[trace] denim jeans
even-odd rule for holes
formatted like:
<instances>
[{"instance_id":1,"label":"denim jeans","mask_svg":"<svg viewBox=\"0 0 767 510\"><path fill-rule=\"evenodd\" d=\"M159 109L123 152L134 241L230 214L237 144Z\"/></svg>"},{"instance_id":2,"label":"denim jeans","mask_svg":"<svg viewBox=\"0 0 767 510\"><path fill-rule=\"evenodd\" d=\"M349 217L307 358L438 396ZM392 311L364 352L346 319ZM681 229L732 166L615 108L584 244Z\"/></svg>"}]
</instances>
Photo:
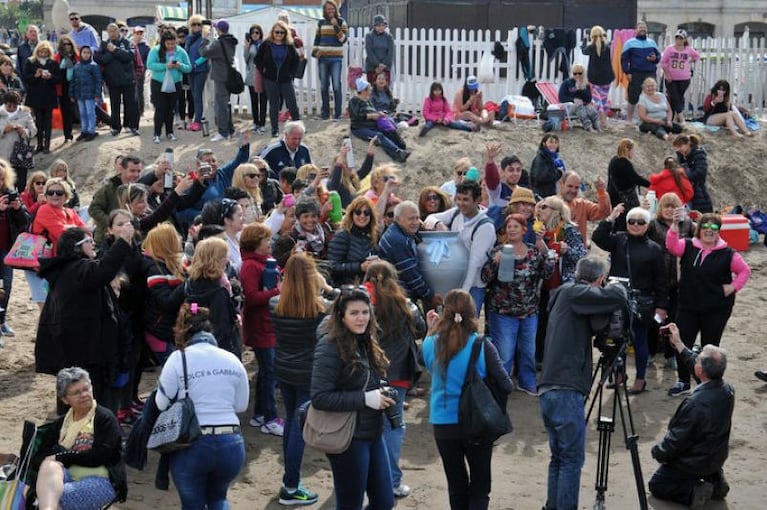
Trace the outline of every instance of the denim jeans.
<instances>
[{"instance_id":1,"label":"denim jeans","mask_svg":"<svg viewBox=\"0 0 767 510\"><path fill-rule=\"evenodd\" d=\"M383 438L388 454L393 488L399 487L402 482L402 472L399 466L402 444L404 440L406 429L404 425L400 428L392 429L391 425L388 419L384 417L383 434ZM396 407L400 415L404 417L404 404L407 391L407 388L396 387L398 394Z\"/></svg>"},{"instance_id":2,"label":"denim jeans","mask_svg":"<svg viewBox=\"0 0 767 510\"><path fill-rule=\"evenodd\" d=\"M2 279L4 292L4 296L2 300L0 300L0 319L0 325L6 322L7 309L10 299L13 283L13 268L4 264L3 261L8 252L0 250L0 278Z\"/></svg>"},{"instance_id":3,"label":"denim jeans","mask_svg":"<svg viewBox=\"0 0 767 510\"><path fill-rule=\"evenodd\" d=\"M454 129L471 132L473 129L471 124L463 121L452 121L445 127L449 127L450 129ZM420 135L422 136L432 129L437 126L446 126L442 124L437 124L431 121L425 121L424 126L421 130Z\"/></svg>"},{"instance_id":4,"label":"denim jeans","mask_svg":"<svg viewBox=\"0 0 767 510\"><path fill-rule=\"evenodd\" d=\"M471 287L469 292L473 299L475 303L476 309L476 316L479 317L482 308L484 303L486 292L486 287Z\"/></svg>"},{"instance_id":5,"label":"denim jeans","mask_svg":"<svg viewBox=\"0 0 767 510\"><path fill-rule=\"evenodd\" d=\"M535 343L538 321L538 315L520 318L512 317L495 312L487 313L491 339L498 352L506 373L510 374L516 361L518 369L517 376L519 386L531 390L536 390Z\"/></svg>"},{"instance_id":6,"label":"denim jeans","mask_svg":"<svg viewBox=\"0 0 767 510\"><path fill-rule=\"evenodd\" d=\"M275 390L276 384L274 364L275 348L256 348L254 351L258 367L258 371L255 380L255 399L253 411L253 416L263 416L265 421L268 422L278 417L275 396Z\"/></svg>"},{"instance_id":7,"label":"denim jeans","mask_svg":"<svg viewBox=\"0 0 767 510\"><path fill-rule=\"evenodd\" d=\"M88 99L78 99L78 107L80 118L81 132L90 134L95 133L96 127L95 101L93 97Z\"/></svg>"},{"instance_id":8,"label":"denim jeans","mask_svg":"<svg viewBox=\"0 0 767 510\"><path fill-rule=\"evenodd\" d=\"M320 58L318 61L319 76L321 84L321 96L322 102L321 111L321 115L323 119L329 118L329 90L331 79L333 88L335 108L334 115L336 119L340 118L342 113L342 89L341 83L342 59Z\"/></svg>"},{"instance_id":9,"label":"denim jeans","mask_svg":"<svg viewBox=\"0 0 767 510\"><path fill-rule=\"evenodd\" d=\"M649 356L648 335L648 331L646 326L635 320L633 323L632 327L634 335L633 345L634 345L636 369L636 379L645 379L646 372Z\"/></svg>"},{"instance_id":10,"label":"denim jeans","mask_svg":"<svg viewBox=\"0 0 767 510\"><path fill-rule=\"evenodd\" d=\"M373 440L353 439L348 449L340 454L327 454L332 469L336 502L336 510L358 510L362 508L365 492L367 493L369 503L368 510L388 510L392 508L394 499L387 451L382 437Z\"/></svg>"},{"instance_id":11,"label":"denim jeans","mask_svg":"<svg viewBox=\"0 0 767 510\"><path fill-rule=\"evenodd\" d=\"M194 122L200 123L203 117L204 103L203 97L205 84L207 79L207 72L200 72L198 73L191 73L189 76L189 85L192 92L192 96L194 105Z\"/></svg>"},{"instance_id":12,"label":"denim jeans","mask_svg":"<svg viewBox=\"0 0 767 510\"><path fill-rule=\"evenodd\" d=\"M378 137L378 141L381 147L390 158L395 159L401 149L383 132L377 130L366 128L358 128L351 130L353 135L363 140L368 141L374 137Z\"/></svg>"},{"instance_id":13,"label":"denim jeans","mask_svg":"<svg viewBox=\"0 0 767 510\"><path fill-rule=\"evenodd\" d=\"M187 448L173 452L170 456L170 470L181 500L181 510L229 510L230 506L226 499L228 487L239 474L244 464L245 456L244 440L240 434L225 434L223 435L203 435Z\"/></svg>"},{"instance_id":14,"label":"denim jeans","mask_svg":"<svg viewBox=\"0 0 767 510\"><path fill-rule=\"evenodd\" d=\"M580 485L580 478L585 456L585 424L584 395L574 390L555 390L544 391L539 397L542 416L549 439L551 454L548 471L547 509L568 510L577 510Z\"/></svg>"},{"instance_id":15,"label":"denim jeans","mask_svg":"<svg viewBox=\"0 0 767 510\"><path fill-rule=\"evenodd\" d=\"M285 421L283 439L284 474L283 479L283 485L287 488L293 489L298 487L301 479L301 467L305 445L299 420L297 414L298 408L310 399L309 388L301 388L280 382L278 384L285 408Z\"/></svg>"}]
</instances>

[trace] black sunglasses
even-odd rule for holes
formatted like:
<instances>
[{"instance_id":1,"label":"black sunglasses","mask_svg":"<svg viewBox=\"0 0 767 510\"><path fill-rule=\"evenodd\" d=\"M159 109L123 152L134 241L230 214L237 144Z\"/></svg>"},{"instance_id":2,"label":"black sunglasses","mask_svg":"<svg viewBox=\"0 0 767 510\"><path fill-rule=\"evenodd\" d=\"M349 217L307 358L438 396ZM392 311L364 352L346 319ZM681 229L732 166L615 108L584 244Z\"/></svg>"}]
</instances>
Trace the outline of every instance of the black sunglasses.
<instances>
[{"instance_id":1,"label":"black sunglasses","mask_svg":"<svg viewBox=\"0 0 767 510\"><path fill-rule=\"evenodd\" d=\"M69 20L72 21L77 21L81 19L78 17L70 17Z\"/></svg>"},{"instance_id":2,"label":"black sunglasses","mask_svg":"<svg viewBox=\"0 0 767 510\"><path fill-rule=\"evenodd\" d=\"M627 220L627 224L631 225L635 225L642 226L647 225L647 222L643 219L633 219L633 218Z\"/></svg>"},{"instance_id":3,"label":"black sunglasses","mask_svg":"<svg viewBox=\"0 0 767 510\"><path fill-rule=\"evenodd\" d=\"M273 31L273 34L278 35L284 35L287 33L284 31L275 31L277 30Z\"/></svg>"},{"instance_id":4,"label":"black sunglasses","mask_svg":"<svg viewBox=\"0 0 767 510\"><path fill-rule=\"evenodd\" d=\"M246 177L249 178L256 178L260 177L261 174L259 173L248 173L243 175Z\"/></svg>"},{"instance_id":5,"label":"black sunglasses","mask_svg":"<svg viewBox=\"0 0 767 510\"><path fill-rule=\"evenodd\" d=\"M194 22L195 23L191 23L191 26L202 26L202 23Z\"/></svg>"},{"instance_id":6,"label":"black sunglasses","mask_svg":"<svg viewBox=\"0 0 767 510\"><path fill-rule=\"evenodd\" d=\"M352 212L356 216L365 215L363 216L369 217L372 215L372 211L368 209L357 209Z\"/></svg>"},{"instance_id":7,"label":"black sunglasses","mask_svg":"<svg viewBox=\"0 0 767 510\"><path fill-rule=\"evenodd\" d=\"M436 194L430 194L425 197L427 201L435 200L439 200L440 198L440 196Z\"/></svg>"},{"instance_id":8,"label":"black sunglasses","mask_svg":"<svg viewBox=\"0 0 767 510\"><path fill-rule=\"evenodd\" d=\"M58 196L60 197L65 195L65 191L61 190L49 190L44 193L48 196Z\"/></svg>"},{"instance_id":9,"label":"black sunglasses","mask_svg":"<svg viewBox=\"0 0 767 510\"><path fill-rule=\"evenodd\" d=\"M583 75L583 72L573 72L572 74L575 76L579 75Z\"/></svg>"}]
</instances>

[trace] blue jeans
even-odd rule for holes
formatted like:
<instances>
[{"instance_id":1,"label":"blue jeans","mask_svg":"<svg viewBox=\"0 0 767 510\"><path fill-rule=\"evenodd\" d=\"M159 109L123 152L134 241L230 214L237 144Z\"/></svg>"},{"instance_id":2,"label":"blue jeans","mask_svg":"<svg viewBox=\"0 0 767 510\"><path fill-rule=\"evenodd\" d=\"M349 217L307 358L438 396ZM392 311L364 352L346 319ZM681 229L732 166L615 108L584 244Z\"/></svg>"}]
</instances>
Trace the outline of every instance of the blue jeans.
<instances>
[{"instance_id":1,"label":"blue jeans","mask_svg":"<svg viewBox=\"0 0 767 510\"><path fill-rule=\"evenodd\" d=\"M188 79L194 105L194 122L201 122L203 117L204 103L203 97L205 84L207 79L207 72L201 72L197 73L190 73Z\"/></svg>"},{"instance_id":2,"label":"blue jeans","mask_svg":"<svg viewBox=\"0 0 767 510\"><path fill-rule=\"evenodd\" d=\"M332 469L336 502L336 510L358 510L362 508L365 492L367 492L369 504L369 510L390 510L393 506L394 497L392 487L388 456L382 437L374 440L353 439L348 449L340 454L327 454Z\"/></svg>"},{"instance_id":3,"label":"blue jeans","mask_svg":"<svg viewBox=\"0 0 767 510\"><path fill-rule=\"evenodd\" d=\"M397 156L401 149L398 145L393 142L384 132L367 128L358 128L351 130L353 135L363 140L368 141L374 137L378 137L378 141L381 147L391 159L396 159Z\"/></svg>"},{"instance_id":4,"label":"blue jeans","mask_svg":"<svg viewBox=\"0 0 767 510\"><path fill-rule=\"evenodd\" d=\"M475 303L476 309L476 316L479 317L482 308L484 303L486 292L486 287L471 287L469 292L473 299Z\"/></svg>"},{"instance_id":5,"label":"blue jeans","mask_svg":"<svg viewBox=\"0 0 767 510\"><path fill-rule=\"evenodd\" d=\"M549 439L551 454L548 471L547 509L574 510L578 508L580 478L585 456L585 424L584 395L574 390L550 390L538 395L543 419Z\"/></svg>"},{"instance_id":6,"label":"blue jeans","mask_svg":"<svg viewBox=\"0 0 767 510\"><path fill-rule=\"evenodd\" d=\"M81 128L81 132L90 134L95 133L96 127L95 100L92 98L87 99L80 99L77 101L80 118Z\"/></svg>"},{"instance_id":7,"label":"blue jeans","mask_svg":"<svg viewBox=\"0 0 767 510\"><path fill-rule=\"evenodd\" d=\"M506 372L510 374L516 359L518 370L517 377L519 385L525 389L536 390L535 345L538 321L538 315L521 318L512 317L495 312L487 313L490 335Z\"/></svg>"},{"instance_id":8,"label":"blue jeans","mask_svg":"<svg viewBox=\"0 0 767 510\"><path fill-rule=\"evenodd\" d=\"M253 411L253 416L263 416L266 423L278 417L276 405L275 394L276 383L274 366L275 348L256 348L254 351L258 366L258 370L255 381L255 399Z\"/></svg>"},{"instance_id":9,"label":"blue jeans","mask_svg":"<svg viewBox=\"0 0 767 510\"><path fill-rule=\"evenodd\" d=\"M283 451L285 472L283 478L283 485L287 488L293 489L298 487L301 479L301 467L305 445L299 420L297 414L297 409L310 399L309 388L300 388L280 382L278 385L281 392L285 409L285 422L283 438Z\"/></svg>"},{"instance_id":10,"label":"blue jeans","mask_svg":"<svg viewBox=\"0 0 767 510\"><path fill-rule=\"evenodd\" d=\"M322 102L321 111L321 115L323 119L329 118L329 90L331 78L334 94L335 110L334 115L336 119L340 118L342 113L342 94L341 81L342 59L320 58L318 61L319 76L321 84L321 96Z\"/></svg>"},{"instance_id":11,"label":"blue jeans","mask_svg":"<svg viewBox=\"0 0 767 510\"><path fill-rule=\"evenodd\" d=\"M402 445L406 430L405 426L393 430L389 421L385 417L383 429L383 438L388 454L393 488L399 487L402 480L402 472L399 466ZM400 415L404 417L404 405L407 389L405 388L396 387L398 394L396 405Z\"/></svg>"},{"instance_id":12,"label":"blue jeans","mask_svg":"<svg viewBox=\"0 0 767 510\"><path fill-rule=\"evenodd\" d=\"M5 323L7 311L13 284L13 268L8 266L3 263L4 258L8 252L0 250L0 278L2 279L5 296L0 302L0 320L0 324Z\"/></svg>"},{"instance_id":13,"label":"blue jeans","mask_svg":"<svg viewBox=\"0 0 767 510\"><path fill-rule=\"evenodd\" d=\"M642 324L637 320L635 320L632 326L634 337L633 345L634 345L636 368L636 379L645 379L645 375L649 358L648 333L647 327Z\"/></svg>"},{"instance_id":14,"label":"blue jeans","mask_svg":"<svg viewBox=\"0 0 767 510\"><path fill-rule=\"evenodd\" d=\"M446 127L459 130L471 132L473 129L471 124L463 121L451 121ZM435 127L440 126L446 126L443 124L437 124L431 121L425 121L424 126L421 130L420 135L423 136L429 131Z\"/></svg>"},{"instance_id":15,"label":"blue jeans","mask_svg":"<svg viewBox=\"0 0 767 510\"><path fill-rule=\"evenodd\" d=\"M245 456L244 440L240 434L227 434L223 435L203 435L187 448L170 454L170 470L180 497L182 510L229 510L230 506L226 499L228 487L239 474L244 464Z\"/></svg>"}]
</instances>

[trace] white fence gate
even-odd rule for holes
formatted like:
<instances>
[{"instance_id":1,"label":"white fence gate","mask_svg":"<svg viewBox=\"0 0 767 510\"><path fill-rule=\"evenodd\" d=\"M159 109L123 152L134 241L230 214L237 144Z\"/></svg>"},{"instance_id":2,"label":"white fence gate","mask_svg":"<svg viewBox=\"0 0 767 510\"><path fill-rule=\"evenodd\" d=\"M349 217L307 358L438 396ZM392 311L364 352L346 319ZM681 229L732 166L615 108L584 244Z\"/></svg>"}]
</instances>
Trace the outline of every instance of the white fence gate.
<instances>
[{"instance_id":1,"label":"white fence gate","mask_svg":"<svg viewBox=\"0 0 767 510\"><path fill-rule=\"evenodd\" d=\"M398 29L393 32L396 53L392 81L392 91L400 100L400 110L419 112L432 82L440 81L450 102L467 75L476 75L483 52L492 52L496 41L501 43L508 56L505 62L494 61L495 82L483 85L485 100L499 101L506 95L519 94L525 81L516 48L518 29L506 31L474 30ZM689 103L697 109L713 84L720 79L728 79L739 104L761 117L767 116L767 50L764 39L750 39L747 34L740 38L717 38L693 39L690 45L701 53L701 61L695 64L693 78L687 93ZM304 79L295 81L298 104L302 112L318 112L321 104L319 77L316 60L310 57ZM541 39L533 39L531 35L529 55L533 75L537 80L561 83L562 77L557 71L557 59L549 60ZM349 94L346 83L348 66L364 67L366 28L351 28L345 54L342 81L345 93ZM314 35L314 26L301 26L297 29L305 44L307 56L311 53ZM577 45L571 63L588 64L588 58L582 54L580 44L586 31L579 28L576 32ZM661 51L673 41L673 34L656 40ZM247 92L239 97L235 104L250 105ZM238 66L244 72L244 62L238 58ZM608 42L612 37L612 30L608 30ZM625 104L612 102L615 108Z\"/></svg>"}]
</instances>

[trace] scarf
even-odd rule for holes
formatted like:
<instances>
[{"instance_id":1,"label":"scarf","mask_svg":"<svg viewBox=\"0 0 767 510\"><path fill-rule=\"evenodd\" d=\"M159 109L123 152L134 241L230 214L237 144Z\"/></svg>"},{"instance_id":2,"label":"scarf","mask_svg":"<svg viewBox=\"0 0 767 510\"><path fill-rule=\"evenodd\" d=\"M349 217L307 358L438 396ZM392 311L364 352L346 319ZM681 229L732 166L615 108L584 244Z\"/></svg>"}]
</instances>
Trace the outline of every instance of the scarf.
<instances>
[{"instance_id":1,"label":"scarf","mask_svg":"<svg viewBox=\"0 0 767 510\"><path fill-rule=\"evenodd\" d=\"M71 407L65 416L62 426L59 438L59 444L68 450L80 451L91 449L93 442L95 413L97 405L97 401L93 400L92 407L83 419L74 421L73 414Z\"/></svg>"},{"instance_id":2,"label":"scarf","mask_svg":"<svg viewBox=\"0 0 767 510\"><path fill-rule=\"evenodd\" d=\"M296 229L299 239L305 239L308 249L306 250L312 253L319 254L322 252L324 245L324 241L325 235L322 226L318 223L313 232L308 232L302 229L300 225L296 225Z\"/></svg>"}]
</instances>

